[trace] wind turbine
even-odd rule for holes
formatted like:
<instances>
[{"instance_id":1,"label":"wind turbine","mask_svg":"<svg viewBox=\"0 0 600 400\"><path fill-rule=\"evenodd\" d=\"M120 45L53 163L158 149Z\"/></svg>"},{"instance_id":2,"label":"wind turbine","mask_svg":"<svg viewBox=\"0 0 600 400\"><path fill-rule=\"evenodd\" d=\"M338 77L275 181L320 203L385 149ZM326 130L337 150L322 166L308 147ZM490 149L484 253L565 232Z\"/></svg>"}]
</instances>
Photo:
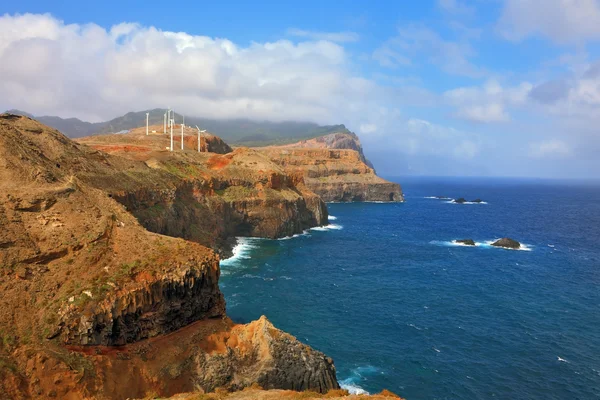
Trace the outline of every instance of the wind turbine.
<instances>
[{"instance_id":1,"label":"wind turbine","mask_svg":"<svg viewBox=\"0 0 600 400\"><path fill-rule=\"evenodd\" d=\"M170 135L170 151L173 152L173 121L171 118L170 122L170 126L171 130Z\"/></svg>"},{"instance_id":2,"label":"wind turbine","mask_svg":"<svg viewBox=\"0 0 600 400\"><path fill-rule=\"evenodd\" d=\"M185 125L181 124L181 150L184 150L184 126Z\"/></svg>"},{"instance_id":3,"label":"wind turbine","mask_svg":"<svg viewBox=\"0 0 600 400\"><path fill-rule=\"evenodd\" d=\"M149 114L147 111L146 115L147 119L146 117L146 135L148 136L149 133L148 132L149 115Z\"/></svg>"},{"instance_id":4,"label":"wind turbine","mask_svg":"<svg viewBox=\"0 0 600 400\"><path fill-rule=\"evenodd\" d=\"M166 134L167 120L167 114L165 111L164 115L163 128L163 133Z\"/></svg>"},{"instance_id":5,"label":"wind turbine","mask_svg":"<svg viewBox=\"0 0 600 400\"><path fill-rule=\"evenodd\" d=\"M200 145L201 132L202 133L206 132L206 130L202 130L202 132L199 127L196 124L196 127L198 131L198 152L202 151L201 150Z\"/></svg>"}]
</instances>

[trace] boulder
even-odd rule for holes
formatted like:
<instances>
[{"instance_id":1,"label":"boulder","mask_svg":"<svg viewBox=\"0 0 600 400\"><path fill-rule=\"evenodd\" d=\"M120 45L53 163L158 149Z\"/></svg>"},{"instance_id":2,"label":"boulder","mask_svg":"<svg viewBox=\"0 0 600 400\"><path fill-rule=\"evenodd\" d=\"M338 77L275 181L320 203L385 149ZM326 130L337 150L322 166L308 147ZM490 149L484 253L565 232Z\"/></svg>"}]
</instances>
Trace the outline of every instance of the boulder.
<instances>
[{"instance_id":1,"label":"boulder","mask_svg":"<svg viewBox=\"0 0 600 400\"><path fill-rule=\"evenodd\" d=\"M508 238L502 238L492 243L492 246L513 249L518 249L522 246L521 245L518 241Z\"/></svg>"},{"instance_id":2,"label":"boulder","mask_svg":"<svg viewBox=\"0 0 600 400\"><path fill-rule=\"evenodd\" d=\"M478 198L477 199L470 201L473 203L481 203L484 201Z\"/></svg>"},{"instance_id":3,"label":"boulder","mask_svg":"<svg viewBox=\"0 0 600 400\"><path fill-rule=\"evenodd\" d=\"M459 204L463 204L467 202L467 200L466 199L461 197L462 198L460 198L453 200L453 202Z\"/></svg>"},{"instance_id":4,"label":"boulder","mask_svg":"<svg viewBox=\"0 0 600 400\"><path fill-rule=\"evenodd\" d=\"M460 240L455 240L455 243L460 244L471 246L475 246L476 245L474 241L475 240L469 239L458 239Z\"/></svg>"}]
</instances>

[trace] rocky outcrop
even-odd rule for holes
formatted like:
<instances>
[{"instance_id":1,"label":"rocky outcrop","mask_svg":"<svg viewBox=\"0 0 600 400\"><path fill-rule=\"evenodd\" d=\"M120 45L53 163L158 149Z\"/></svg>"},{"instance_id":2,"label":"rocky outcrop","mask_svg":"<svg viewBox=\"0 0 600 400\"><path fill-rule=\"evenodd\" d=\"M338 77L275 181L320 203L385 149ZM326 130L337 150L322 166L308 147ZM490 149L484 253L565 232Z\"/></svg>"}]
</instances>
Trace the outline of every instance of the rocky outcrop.
<instances>
[{"instance_id":1,"label":"rocky outcrop","mask_svg":"<svg viewBox=\"0 0 600 400\"><path fill-rule=\"evenodd\" d=\"M148 273L140 266L128 265L121 268L140 270L127 272L136 275L134 279L138 281L120 290L114 282L109 281L109 286L117 290L110 290L103 299L95 299L92 291L81 293L87 303L83 308L74 304L75 298L60 310L64 325L64 340L67 345L102 345L106 346L123 345L174 331L202 319L225 316L225 301L218 287L219 272L218 259L214 254L200 261L191 254L189 260L183 265L178 266L171 272L157 276L143 276Z\"/></svg>"},{"instance_id":2,"label":"rocky outcrop","mask_svg":"<svg viewBox=\"0 0 600 400\"><path fill-rule=\"evenodd\" d=\"M508 238L503 238L498 240L491 244L492 246L505 248L512 249L518 249L522 246L521 245L518 241Z\"/></svg>"},{"instance_id":3,"label":"rocky outcrop","mask_svg":"<svg viewBox=\"0 0 600 400\"><path fill-rule=\"evenodd\" d=\"M474 246L477 244L471 239L458 239L460 240L455 240L455 243L470 246Z\"/></svg>"},{"instance_id":4,"label":"rocky outcrop","mask_svg":"<svg viewBox=\"0 0 600 400\"><path fill-rule=\"evenodd\" d=\"M181 226L197 224L190 237L211 241L220 234L209 225L220 219L190 220L183 207L197 208L225 219L237 214L242 222L224 223L231 235L246 225L249 232L270 232L273 236L328 217L321 199L259 153L245 150L224 155L207 153L175 155L150 151L147 159L116 157L76 143L29 118L5 114L0 116L0 293L0 398L140 398L154 392L163 396L217 386L218 371L226 367L237 372L230 388L249 386L255 376L270 387L304 387L326 390L337 385L332 361L272 327L264 320L244 328L235 325L224 316L224 300L218 286L219 273L218 256L209 248L194 242L147 231L132 213L163 207L167 210L156 218L181 219ZM240 353L224 364L210 346L218 341L206 339L217 333L227 338L224 354ZM258 200L272 208L258 215ZM204 378L211 371L216 374L214 381ZM218 206L232 208L231 216ZM176 236L186 237L187 231L181 231Z\"/></svg>"},{"instance_id":5,"label":"rocky outcrop","mask_svg":"<svg viewBox=\"0 0 600 400\"><path fill-rule=\"evenodd\" d=\"M300 391L309 390L325 393L331 389L339 388L336 378L335 368L331 359L301 343L294 337L277 329L264 317L247 325L237 326L230 330L212 335L202 343L206 351L195 358L196 366L204 372L198 375L196 383L206 391L212 391L219 386L231 390L239 390L252 385L254 381L265 389L280 388ZM251 365L257 365L259 368L247 368Z\"/></svg>"},{"instance_id":6,"label":"rocky outcrop","mask_svg":"<svg viewBox=\"0 0 600 400\"><path fill-rule=\"evenodd\" d=\"M289 146L270 147L258 149L289 173L303 178L306 186L316 193L326 202L378 201L387 202L400 202L404 200L400 185L389 182L377 176L372 168L365 164L360 153L354 150L332 150L324 148L297 148Z\"/></svg>"}]
</instances>

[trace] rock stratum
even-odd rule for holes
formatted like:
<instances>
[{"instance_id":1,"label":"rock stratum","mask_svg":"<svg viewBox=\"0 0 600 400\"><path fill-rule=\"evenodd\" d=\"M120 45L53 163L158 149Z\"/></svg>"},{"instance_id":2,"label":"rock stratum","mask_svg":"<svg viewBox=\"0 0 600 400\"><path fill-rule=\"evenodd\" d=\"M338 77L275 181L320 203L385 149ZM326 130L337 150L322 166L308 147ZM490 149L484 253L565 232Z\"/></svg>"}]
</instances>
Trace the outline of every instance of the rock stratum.
<instances>
[{"instance_id":1,"label":"rock stratum","mask_svg":"<svg viewBox=\"0 0 600 400\"><path fill-rule=\"evenodd\" d=\"M293 176L302 177L307 187L316 193L326 202L355 202L366 201L389 202L403 202L404 198L400 185L385 180L376 175L371 163L365 158L360 141L355 134L347 132L329 134L321 137L283 146L271 146L256 149L266 155L273 161Z\"/></svg>"},{"instance_id":2,"label":"rock stratum","mask_svg":"<svg viewBox=\"0 0 600 400\"><path fill-rule=\"evenodd\" d=\"M166 151L164 135L113 135L108 139L99 138L89 145L78 143L30 118L4 113L0 117L0 345L0 398L108 399L174 395L178 393L220 390L238 390L256 384L266 389L310 390L323 393L338 388L333 361L274 327L264 318L246 325L236 325L225 316L225 301L219 289L219 258L213 249L226 251L229 239L235 235L278 237L300 232L305 228L327 223L326 204L296 177L290 175L262 153L244 148L226 154ZM185 143L195 139L190 132Z\"/></svg>"}]
</instances>

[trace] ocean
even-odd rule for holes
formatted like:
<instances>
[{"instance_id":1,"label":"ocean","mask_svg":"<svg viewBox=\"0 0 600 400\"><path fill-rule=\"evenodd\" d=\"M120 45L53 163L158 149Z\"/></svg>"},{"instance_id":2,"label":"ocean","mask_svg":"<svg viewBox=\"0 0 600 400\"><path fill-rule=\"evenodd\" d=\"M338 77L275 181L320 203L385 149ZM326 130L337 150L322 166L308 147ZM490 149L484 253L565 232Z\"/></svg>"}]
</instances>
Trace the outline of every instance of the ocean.
<instances>
[{"instance_id":1,"label":"ocean","mask_svg":"<svg viewBox=\"0 0 600 400\"><path fill-rule=\"evenodd\" d=\"M600 399L600 186L571 182L462 178L403 178L394 180L402 184L407 199L404 204L376 203L329 204L330 224L284 240L240 239L233 258L222 261L221 288L227 300L227 312L236 322L249 322L264 314L277 326L334 359L340 384L353 392L375 393L386 388L408 399ZM489 246L491 240L507 236L525 244L525 250L508 250ZM481 198L486 204L452 204L431 196ZM451 241L470 238L479 244L475 247L456 246Z\"/></svg>"}]
</instances>

